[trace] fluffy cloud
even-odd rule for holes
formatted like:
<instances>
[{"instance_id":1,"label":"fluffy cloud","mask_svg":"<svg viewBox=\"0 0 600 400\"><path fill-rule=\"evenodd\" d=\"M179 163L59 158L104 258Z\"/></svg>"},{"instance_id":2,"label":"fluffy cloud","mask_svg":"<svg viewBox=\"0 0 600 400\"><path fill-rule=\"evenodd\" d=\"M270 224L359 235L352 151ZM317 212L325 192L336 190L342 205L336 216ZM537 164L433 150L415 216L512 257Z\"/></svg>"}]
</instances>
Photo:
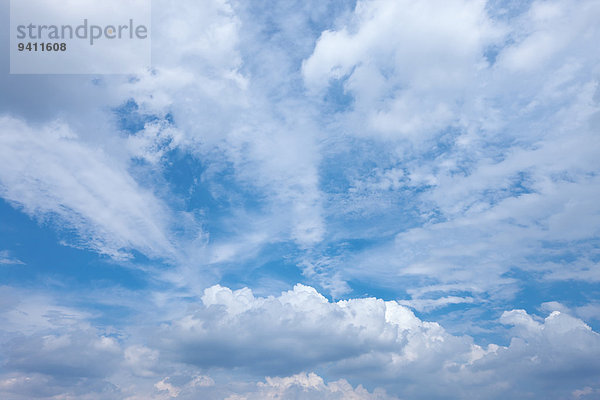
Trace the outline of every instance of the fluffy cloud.
<instances>
[{"instance_id":1,"label":"fluffy cloud","mask_svg":"<svg viewBox=\"0 0 600 400\"><path fill-rule=\"evenodd\" d=\"M515 30L514 38L516 43L504 51L500 57L500 64L514 71L532 72L548 65L566 62L562 58L565 54L576 56L580 61L596 55L586 54L590 39L600 33L594 22L597 15L600 10L597 3L593 1L576 2L569 0L556 0L547 2L535 1L521 19L526 23Z\"/></svg>"},{"instance_id":2,"label":"fluffy cloud","mask_svg":"<svg viewBox=\"0 0 600 400\"><path fill-rule=\"evenodd\" d=\"M303 373L288 377L278 378L266 378L266 382L260 382L257 384L258 390L253 393L235 394L227 397L227 400L282 399L319 399L332 400L337 399L360 400L378 400L391 399L382 391L377 391L372 394L359 385L355 390L346 380L341 380L329 383L325 383L323 379L314 373L307 374Z\"/></svg>"},{"instance_id":3,"label":"fluffy cloud","mask_svg":"<svg viewBox=\"0 0 600 400\"><path fill-rule=\"evenodd\" d=\"M444 335L443 330L437 324L420 321L407 309L396 304L374 299L360 299L331 303L312 288L298 284L294 289L275 298L255 298L249 289L234 291L218 286L207 289L203 297L203 308L166 328L161 336L167 339L162 345L184 361L204 367L219 365L230 368L251 366L254 371L260 371L266 374L299 372L323 363L336 362L349 362L366 354L385 359L388 351L395 348L400 352L408 341L415 349L422 345L421 339L435 347L438 335ZM409 342L412 336L418 337L416 342ZM404 355L408 360L412 355Z\"/></svg>"},{"instance_id":4,"label":"fluffy cloud","mask_svg":"<svg viewBox=\"0 0 600 400\"><path fill-rule=\"evenodd\" d=\"M2 332L2 373L0 377L0 392L9 399L40 398L70 394L92 399L119 397L127 398L184 399L197 397L242 399L267 398L328 398L385 399L387 395L380 389L367 391L359 383L369 388L382 387L391 396L420 399L446 398L523 398L530 396L560 399L581 388L599 389L595 378L600 372L600 336L579 319L556 310L543 320L520 310L504 312L498 322L511 327L510 343L506 346L491 344L479 347L469 336L453 336L437 323L422 321L408 309L394 302L370 298L330 302L311 287L299 285L277 297L255 297L249 289L232 290L221 286L207 288L200 303L181 303L191 309L182 317L171 320L166 315L159 318L164 324L157 329L155 320L147 320L137 327L125 327L111 333L93 326L90 315L54 305L52 299L26 299L19 295L0 317L20 331ZM315 371L328 378L328 383L318 376L304 371ZM23 313L34 306L38 314ZM16 323L15 317L28 322ZM264 375L273 376L261 382Z\"/></svg>"},{"instance_id":5,"label":"fluffy cloud","mask_svg":"<svg viewBox=\"0 0 600 400\"><path fill-rule=\"evenodd\" d=\"M323 220L318 171L320 153L317 135L318 127L314 124L310 105L302 99L290 99L280 104L271 102L272 75L253 82L249 63L263 63L261 68L286 64L286 53L270 54L277 59L264 60L244 59L243 35L250 37L253 45L262 40L251 26L244 26L234 5L227 1L215 0L204 3L200 9L195 2L183 1L175 5L159 2L153 6L153 18L162 22L153 26L153 69L126 83L112 83L112 87L122 101L134 100L140 114L152 116L172 116L177 128L156 132L156 127L151 125L131 136L128 141L133 156L154 162L163 155L165 149L178 149L206 167L203 175L190 184L190 191L202 185L216 200L230 203L238 225L245 225L230 232L231 241L215 243L217 247L230 249L229 253L217 250L215 257L220 263L237 259L265 243L291 239L301 246L310 246L322 240L325 230ZM257 200L261 209L258 216L255 210L248 210L240 196L240 191ZM270 56L259 52L252 57ZM256 223L261 218L265 224Z\"/></svg>"},{"instance_id":6,"label":"fluffy cloud","mask_svg":"<svg viewBox=\"0 0 600 400\"><path fill-rule=\"evenodd\" d=\"M579 319L557 311L553 312L543 320L538 321L522 310L514 310L509 312L504 312L500 320L502 323L514 326L512 339L508 347L499 349L492 355L482 358L476 368L481 371L494 371L494 375L499 377L497 385L507 387L512 386L516 397L524 397L540 391L550 391L557 398L566 398L573 389L593 384L600 368L597 360L600 336Z\"/></svg>"},{"instance_id":7,"label":"fluffy cloud","mask_svg":"<svg viewBox=\"0 0 600 400\"><path fill-rule=\"evenodd\" d=\"M467 392L471 398L502 398L507 395L521 397L529 390L538 393L546 393L546 387L551 387L562 395L582 385L593 384L592 376L600 367L596 359L600 343L600 336L580 320L557 311L552 313L542 322L521 310L505 312L499 322L514 327L512 340L508 346L489 345L484 347L474 344L472 337L452 336L437 323L421 321L408 309L395 302L386 302L376 299L355 299L333 303L328 301L312 288L299 285L278 297L255 297L248 288L235 291L219 286L207 289L203 297L203 306L185 317L162 328L155 344L168 359L204 367L236 368L254 373L291 374L309 370L322 369L355 382L369 382L386 388L390 394L412 398L436 398L443 395L459 398ZM425 384L430 379L437 379L435 388ZM533 387L527 389L526 380L532 380ZM570 344L569 338L575 336L580 339ZM552 376L565 376L558 381ZM578 371L588 371L583 375L578 375Z\"/></svg>"},{"instance_id":8,"label":"fluffy cloud","mask_svg":"<svg viewBox=\"0 0 600 400\"><path fill-rule=\"evenodd\" d=\"M375 132L384 137L402 136L407 137L426 136L460 120L458 104L464 102L467 95L473 93L473 80L488 66L483 52L497 41L502 32L487 15L484 1L458 0L447 1L442 4L434 1L359 1L350 20L337 29L323 32L312 55L302 64L305 81L310 90L321 92L334 80L342 80L344 91L354 97L354 112L365 117L366 124L351 116L351 123L359 124L353 131L359 135Z\"/></svg>"}]
</instances>

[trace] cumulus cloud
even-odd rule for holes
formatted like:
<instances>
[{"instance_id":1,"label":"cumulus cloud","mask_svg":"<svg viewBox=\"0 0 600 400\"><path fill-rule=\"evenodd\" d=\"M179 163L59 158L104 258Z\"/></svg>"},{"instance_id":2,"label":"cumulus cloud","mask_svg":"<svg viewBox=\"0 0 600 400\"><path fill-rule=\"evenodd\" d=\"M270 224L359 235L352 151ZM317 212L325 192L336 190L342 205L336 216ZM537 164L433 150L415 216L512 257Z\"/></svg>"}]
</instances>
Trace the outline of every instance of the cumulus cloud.
<instances>
[{"instance_id":1,"label":"cumulus cloud","mask_svg":"<svg viewBox=\"0 0 600 400\"><path fill-rule=\"evenodd\" d=\"M270 374L282 371L295 373L318 363L336 361L363 353L367 347L391 346L404 340L404 333L392 324L386 324L386 306L383 302L372 299L361 301L332 304L310 287L298 285L292 291L286 292L277 298L256 298L248 288L236 291L217 286L206 290L202 300L205 307L198 310L198 315L192 314L164 328L163 336L170 339L162 344L178 357L185 356L184 362L205 366L215 364L230 368L252 366L254 370ZM417 320L411 312L398 307L399 318L405 317L416 324Z\"/></svg>"},{"instance_id":2,"label":"cumulus cloud","mask_svg":"<svg viewBox=\"0 0 600 400\"><path fill-rule=\"evenodd\" d=\"M273 378L267 377L265 382L258 382L256 392L240 394L235 394L227 397L227 400L279 399L286 399L290 398L301 399L323 399L330 400L337 399L360 400L378 400L391 399L383 391L379 390L374 393L370 393L360 385L355 390L347 381L343 380L327 383L319 376L314 373L307 374L302 373L293 376L280 378Z\"/></svg>"},{"instance_id":3,"label":"cumulus cloud","mask_svg":"<svg viewBox=\"0 0 600 400\"><path fill-rule=\"evenodd\" d=\"M560 399L581 388L599 389L595 378L600 371L600 335L579 319L563 312L553 311L544 319L521 310L504 311L498 322L511 327L508 345L477 345L471 337L452 335L437 323L423 321L398 302L369 298L330 302L311 287L299 285L277 297L255 297L249 289L232 290L218 285L206 289L200 303L181 303L191 310L174 320L162 315L162 326L156 328L157 320L147 320L137 327L124 327L112 333L94 326L90 315L55 305L53 299L27 299L19 295L0 317L14 327L21 327L20 331L2 332L0 392L9 399L44 398L66 393L92 399L116 397L131 398L228 398L329 398L382 399L399 397L420 399L447 398L497 398L533 396ZM37 315L27 313L29 303L41 311ZM17 316L29 322L17 324L13 319ZM311 371L327 377L327 382L316 374Z\"/></svg>"},{"instance_id":4,"label":"cumulus cloud","mask_svg":"<svg viewBox=\"0 0 600 400\"><path fill-rule=\"evenodd\" d=\"M352 123L361 124L352 131L360 135L375 133L384 137L413 137L426 136L459 120L457 102L463 102L467 94L472 94L473 81L487 65L483 52L501 37L502 31L487 15L484 1L451 0L440 4L436 2L382 1L359 1L350 20L337 29L323 32L316 45L314 52L303 64L303 74L308 88L317 93L327 88L333 80L342 80L344 91L355 98L354 111L365 117L366 124L352 117Z\"/></svg>"},{"instance_id":5,"label":"cumulus cloud","mask_svg":"<svg viewBox=\"0 0 600 400\"><path fill-rule=\"evenodd\" d=\"M330 374L359 382L367 382L386 388L389 393L408 398L436 398L443 395L459 398L466 392L472 398L501 398L506 395L523 396L527 390L526 380L531 379L533 393L546 393L547 385L563 394L580 384L593 384L593 374L600 366L594 359L599 348L600 336L577 318L555 311L543 321L520 310L505 312L499 320L503 324L513 326L513 337L508 347L493 344L483 347L475 344L471 337L451 335L437 323L422 321L407 308L393 301L387 302L372 298L330 302L310 287L299 285L277 297L255 297L249 289L232 290L217 285L206 290L202 299L203 305L190 314L163 327L155 344L168 359L191 364L204 368L218 367L267 374L294 374L308 370L325 369ZM429 379L437 379L435 388L425 384ZM568 337L578 336L577 343L570 343ZM557 382L553 376L565 376ZM285 381L274 381L286 387Z\"/></svg>"}]
</instances>

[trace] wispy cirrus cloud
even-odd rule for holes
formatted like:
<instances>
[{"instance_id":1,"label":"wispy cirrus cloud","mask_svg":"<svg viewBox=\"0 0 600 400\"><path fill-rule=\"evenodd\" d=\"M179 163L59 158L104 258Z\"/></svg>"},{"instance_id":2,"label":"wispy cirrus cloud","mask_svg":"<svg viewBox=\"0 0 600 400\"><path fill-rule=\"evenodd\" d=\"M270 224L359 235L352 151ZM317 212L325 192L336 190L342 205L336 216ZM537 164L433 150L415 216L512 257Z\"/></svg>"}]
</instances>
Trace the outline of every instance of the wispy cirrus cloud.
<instances>
[{"instance_id":1,"label":"wispy cirrus cloud","mask_svg":"<svg viewBox=\"0 0 600 400\"><path fill-rule=\"evenodd\" d=\"M6 250L2 250L1 252L0 250L0 265L25 265L25 263L16 258L12 257L10 251Z\"/></svg>"},{"instance_id":2,"label":"wispy cirrus cloud","mask_svg":"<svg viewBox=\"0 0 600 400\"><path fill-rule=\"evenodd\" d=\"M173 256L174 248L167 235L167 217L169 213L162 202L149 190L141 187L128 173L127 167L98 147L91 146L81 141L68 125L60 122L37 129L20 120L5 116L1 118L0 147L1 157L5 161L0 168L0 192L4 198L31 216L40 220L56 218L65 230L74 229L81 239L73 244L92 248L100 252L117 258L126 257L128 249L134 249L158 257L168 258Z\"/></svg>"}]
</instances>

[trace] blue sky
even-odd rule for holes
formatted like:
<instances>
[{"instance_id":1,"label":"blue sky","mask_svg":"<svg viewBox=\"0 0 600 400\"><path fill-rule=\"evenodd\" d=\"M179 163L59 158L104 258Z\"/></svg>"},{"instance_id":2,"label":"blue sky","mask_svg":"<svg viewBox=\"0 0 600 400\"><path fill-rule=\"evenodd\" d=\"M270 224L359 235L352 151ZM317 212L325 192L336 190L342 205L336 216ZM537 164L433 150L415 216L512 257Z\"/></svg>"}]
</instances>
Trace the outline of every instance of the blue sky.
<instances>
[{"instance_id":1,"label":"blue sky","mask_svg":"<svg viewBox=\"0 0 600 400\"><path fill-rule=\"evenodd\" d=\"M447 0L275 1L152 1L152 68L130 75L12 75L8 73L9 23L0 24L0 393L2 399L442 399L591 399L600 397L600 59L600 3L595 0ZM8 23L9 1L1 1L0 16Z\"/></svg>"}]
</instances>

